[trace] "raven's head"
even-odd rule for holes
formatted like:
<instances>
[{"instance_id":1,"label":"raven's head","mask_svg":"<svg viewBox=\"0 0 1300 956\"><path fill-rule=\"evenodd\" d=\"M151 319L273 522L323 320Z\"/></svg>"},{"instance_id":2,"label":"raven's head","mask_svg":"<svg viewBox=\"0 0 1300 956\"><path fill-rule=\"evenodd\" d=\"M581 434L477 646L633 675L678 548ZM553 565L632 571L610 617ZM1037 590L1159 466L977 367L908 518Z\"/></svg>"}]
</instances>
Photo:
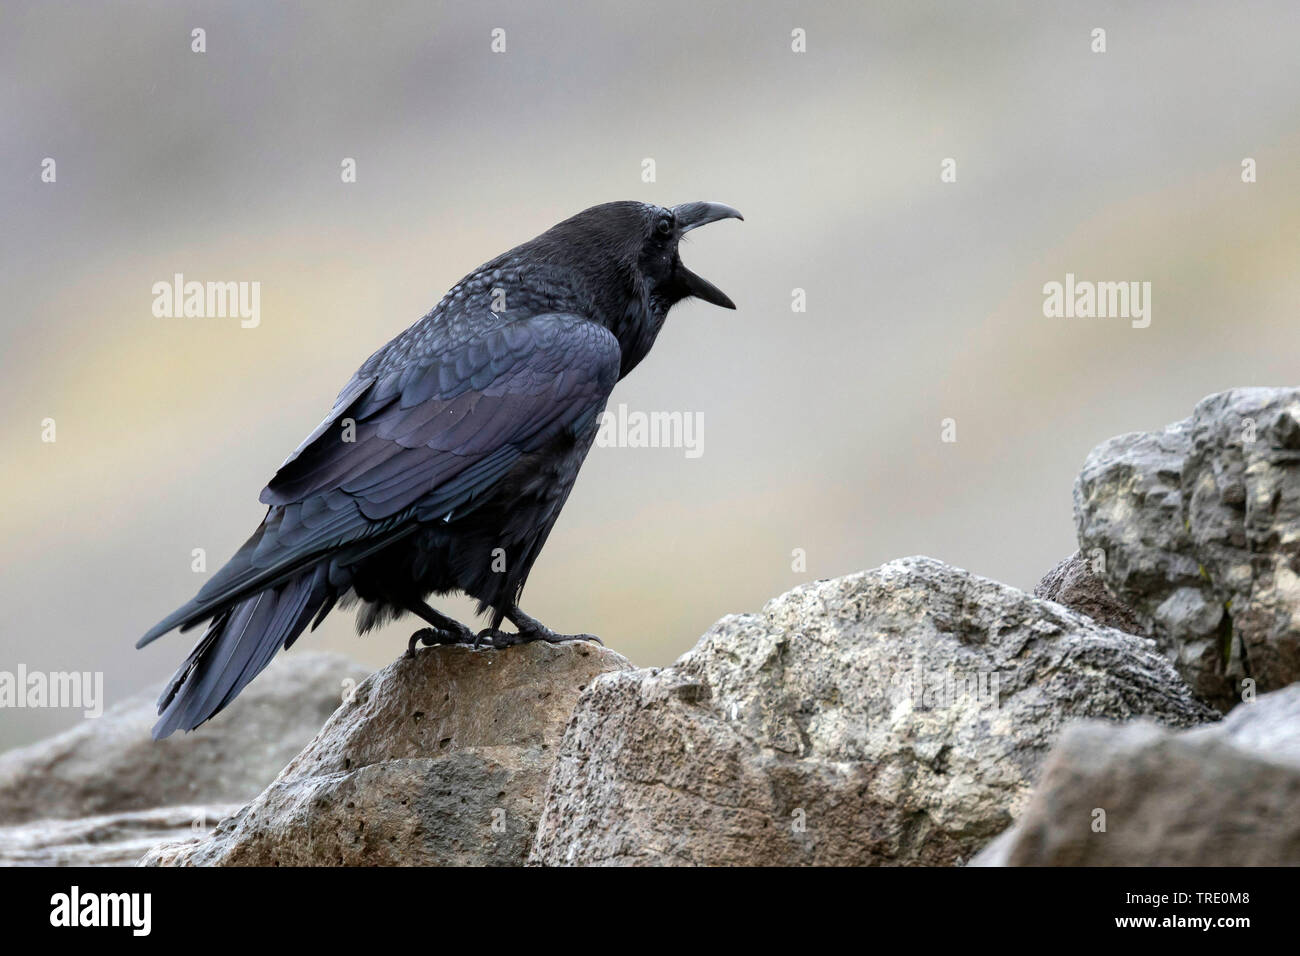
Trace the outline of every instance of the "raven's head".
<instances>
[{"instance_id":1,"label":"raven's head","mask_svg":"<svg viewBox=\"0 0 1300 956\"><path fill-rule=\"evenodd\" d=\"M712 283L690 271L681 261L678 247L682 236L699 226L727 218L744 219L737 209L719 203L693 202L671 207L644 206L639 236L638 267L651 287L652 297L663 300L668 307L685 298L694 297L724 308L735 309L733 301Z\"/></svg>"},{"instance_id":2,"label":"raven's head","mask_svg":"<svg viewBox=\"0 0 1300 956\"><path fill-rule=\"evenodd\" d=\"M551 262L562 261L583 274L599 305L602 319L624 346L624 375L639 362L652 345L671 306L692 296L728 309L736 308L732 300L712 283L689 270L682 262L678 251L681 238L692 229L724 218L744 219L736 209L719 203L691 202L668 208L627 200L592 207L553 227L535 241Z\"/></svg>"}]
</instances>

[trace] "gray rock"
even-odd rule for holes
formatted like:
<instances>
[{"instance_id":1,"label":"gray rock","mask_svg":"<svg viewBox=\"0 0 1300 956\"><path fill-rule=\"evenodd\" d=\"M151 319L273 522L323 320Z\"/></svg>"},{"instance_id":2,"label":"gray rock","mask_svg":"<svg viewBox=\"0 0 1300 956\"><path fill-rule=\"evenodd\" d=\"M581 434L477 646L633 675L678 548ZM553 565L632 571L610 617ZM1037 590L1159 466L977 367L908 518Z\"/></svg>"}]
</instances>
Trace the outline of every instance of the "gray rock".
<instances>
[{"instance_id":1,"label":"gray rock","mask_svg":"<svg viewBox=\"0 0 1300 956\"><path fill-rule=\"evenodd\" d=\"M605 674L582 696L560 747L530 859L534 864L950 864L966 860L1010 824L1030 797L1032 781L1061 724L1069 717L1091 716L1122 720L1145 714L1178 727L1210 720L1217 715L1197 701L1150 640L1104 627L1075 612L927 558L909 558L866 572L801 587L769 603L761 613L726 617L670 668Z\"/></svg>"},{"instance_id":2,"label":"gray rock","mask_svg":"<svg viewBox=\"0 0 1300 956\"><path fill-rule=\"evenodd\" d=\"M0 825L46 819L72 819L176 805L243 803L261 791L311 738L340 703L346 689L362 680L369 671L339 654L299 651L283 655L225 711L194 732L154 742L149 734L156 717L154 705L161 687L131 698L59 735L0 755Z\"/></svg>"},{"instance_id":3,"label":"gray rock","mask_svg":"<svg viewBox=\"0 0 1300 956\"><path fill-rule=\"evenodd\" d=\"M1220 724L1177 733L1143 720L1124 727L1090 721L1067 728L1045 765L1042 782L1018 824L994 841L972 861L972 865L1153 866L1216 865L1300 865L1300 683L1235 708Z\"/></svg>"},{"instance_id":4,"label":"gray rock","mask_svg":"<svg viewBox=\"0 0 1300 956\"><path fill-rule=\"evenodd\" d=\"M1225 710L1239 703L1247 677L1258 691L1276 690L1300 678L1300 388L1247 388L1212 395L1198 403L1191 418L1158 432L1123 435L1099 445L1089 456L1074 488L1075 516L1081 551L1099 570L1110 592L1136 613L1143 633L1150 634L1199 696Z\"/></svg>"},{"instance_id":5,"label":"gray rock","mask_svg":"<svg viewBox=\"0 0 1300 956\"><path fill-rule=\"evenodd\" d=\"M421 650L414 658L399 660L369 678L264 792L202 840L156 848L141 863L148 865L418 865L521 864L532 841L544 788L558 742L579 695L597 675L631 667L622 656L592 643L576 642L557 645L535 643L502 650L436 647Z\"/></svg>"},{"instance_id":6,"label":"gray rock","mask_svg":"<svg viewBox=\"0 0 1300 956\"><path fill-rule=\"evenodd\" d=\"M1093 573L1088 560L1077 550L1073 555L1061 562L1044 576L1033 592L1035 597L1056 602L1085 615L1103 625L1136 634L1145 634L1143 626L1132 610L1114 598L1106 588L1103 579Z\"/></svg>"},{"instance_id":7,"label":"gray rock","mask_svg":"<svg viewBox=\"0 0 1300 956\"><path fill-rule=\"evenodd\" d=\"M218 820L239 809L239 803L167 807L67 820L39 820L0 828L0 866L114 866L133 865L149 850L161 843L184 839L215 825Z\"/></svg>"}]
</instances>

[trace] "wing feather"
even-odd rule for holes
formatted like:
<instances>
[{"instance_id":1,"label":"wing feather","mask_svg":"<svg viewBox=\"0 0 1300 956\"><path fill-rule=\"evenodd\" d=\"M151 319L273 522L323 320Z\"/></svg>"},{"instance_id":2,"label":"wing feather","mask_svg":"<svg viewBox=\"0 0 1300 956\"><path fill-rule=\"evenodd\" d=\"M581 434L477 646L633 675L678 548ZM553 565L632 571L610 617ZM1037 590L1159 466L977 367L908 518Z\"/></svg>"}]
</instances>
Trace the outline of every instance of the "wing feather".
<instances>
[{"instance_id":1,"label":"wing feather","mask_svg":"<svg viewBox=\"0 0 1300 956\"><path fill-rule=\"evenodd\" d=\"M494 316L458 339L388 368L375 355L339 395L330 414L284 463L263 491L260 499L270 507L262 526L191 602L161 622L140 641L141 645L176 626L191 626L263 588L274 586L328 555L335 561L349 561L347 548L360 554L410 532L415 522L437 520L487 494L521 457L567 429L576 429L601 411L618 377L621 355L616 337L602 326L571 314L546 314L504 323Z\"/></svg>"}]
</instances>

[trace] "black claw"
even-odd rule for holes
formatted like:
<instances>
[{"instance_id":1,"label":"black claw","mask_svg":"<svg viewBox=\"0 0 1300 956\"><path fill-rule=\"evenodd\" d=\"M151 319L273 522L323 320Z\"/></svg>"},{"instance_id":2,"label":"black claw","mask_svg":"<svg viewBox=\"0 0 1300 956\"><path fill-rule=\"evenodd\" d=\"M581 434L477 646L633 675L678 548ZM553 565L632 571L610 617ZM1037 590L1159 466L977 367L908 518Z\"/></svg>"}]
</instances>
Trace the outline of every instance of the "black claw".
<instances>
[{"instance_id":1,"label":"black claw","mask_svg":"<svg viewBox=\"0 0 1300 956\"><path fill-rule=\"evenodd\" d=\"M475 639L475 647L479 646L480 642L485 641L494 648L500 649L524 642L520 635L492 628L487 628L479 632Z\"/></svg>"},{"instance_id":2,"label":"black claw","mask_svg":"<svg viewBox=\"0 0 1300 956\"><path fill-rule=\"evenodd\" d=\"M411 635L405 656L412 658L415 654L417 644L422 644L426 646L477 644L477 638L469 629L459 625L459 630L424 628Z\"/></svg>"},{"instance_id":3,"label":"black claw","mask_svg":"<svg viewBox=\"0 0 1300 956\"><path fill-rule=\"evenodd\" d=\"M560 634L543 627L531 627L518 632L503 631L499 629L485 628L473 638L473 647L477 648L483 644L499 649L540 641L555 644L577 641L589 641L603 645L602 641L597 636L586 634Z\"/></svg>"},{"instance_id":4,"label":"black claw","mask_svg":"<svg viewBox=\"0 0 1300 956\"><path fill-rule=\"evenodd\" d=\"M412 658L415 656L417 645L422 642L428 643L425 639L427 635L433 634L432 628L425 628L412 634L409 640L407 650L403 656L407 658Z\"/></svg>"},{"instance_id":5,"label":"black claw","mask_svg":"<svg viewBox=\"0 0 1300 956\"><path fill-rule=\"evenodd\" d=\"M539 640L555 644L573 641L590 641L603 646L603 642L598 637L588 634L578 634L570 635L556 633L535 619L524 613L516 604L506 613L509 620L516 625L520 636L518 643L525 643Z\"/></svg>"},{"instance_id":6,"label":"black claw","mask_svg":"<svg viewBox=\"0 0 1300 956\"><path fill-rule=\"evenodd\" d=\"M540 626L522 631L520 635L522 643L541 641L554 644L565 643L573 641L589 641L603 645L602 641L596 636L588 634L561 634Z\"/></svg>"}]
</instances>

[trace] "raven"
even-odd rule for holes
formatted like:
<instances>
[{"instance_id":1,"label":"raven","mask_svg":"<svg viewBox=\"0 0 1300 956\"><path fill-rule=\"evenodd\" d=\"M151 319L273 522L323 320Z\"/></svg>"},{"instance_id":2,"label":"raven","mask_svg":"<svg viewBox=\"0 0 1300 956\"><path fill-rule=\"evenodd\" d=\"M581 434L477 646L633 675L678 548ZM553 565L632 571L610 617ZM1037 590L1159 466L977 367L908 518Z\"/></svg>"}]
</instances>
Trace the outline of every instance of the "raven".
<instances>
[{"instance_id":1,"label":"raven","mask_svg":"<svg viewBox=\"0 0 1300 956\"><path fill-rule=\"evenodd\" d=\"M159 697L155 739L195 728L227 706L281 648L289 648L310 622L313 629L339 603L361 602L359 633L409 611L429 625L411 636L408 653L420 642L505 646L537 640L556 642L594 637L554 633L517 606L525 581L562 508L593 441L610 392L649 352L673 304L692 296L732 310L735 304L717 287L685 268L677 252L681 236L700 225L742 215L726 204L695 202L667 208L625 200L591 207L487 263L458 282L429 313L372 355L340 392L326 418L283 463L259 497L269 510L254 534L190 601L157 624L135 645L140 648L169 631L208 622L206 631ZM478 600L478 614L491 610L490 626L478 634L428 605L427 598L459 590ZM500 630L504 618L516 627L513 633Z\"/></svg>"}]
</instances>

